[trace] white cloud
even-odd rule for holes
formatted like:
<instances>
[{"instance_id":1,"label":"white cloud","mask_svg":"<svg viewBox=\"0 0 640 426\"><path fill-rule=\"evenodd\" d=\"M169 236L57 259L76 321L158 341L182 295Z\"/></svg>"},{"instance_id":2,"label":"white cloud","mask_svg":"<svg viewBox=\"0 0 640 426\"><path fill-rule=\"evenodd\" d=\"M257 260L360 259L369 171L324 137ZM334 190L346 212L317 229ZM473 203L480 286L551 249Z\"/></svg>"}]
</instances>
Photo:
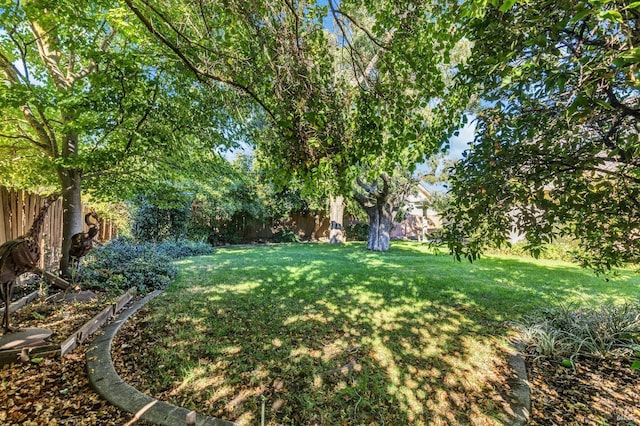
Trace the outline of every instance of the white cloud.
<instances>
[{"instance_id":1,"label":"white cloud","mask_svg":"<svg viewBox=\"0 0 640 426\"><path fill-rule=\"evenodd\" d=\"M448 154L448 158L455 159L462 159L462 153L470 147L470 143L474 140L476 126L475 115L471 114L467 115L468 120L467 124L459 130L458 136L451 137L449 141L450 145L450 149Z\"/></svg>"}]
</instances>

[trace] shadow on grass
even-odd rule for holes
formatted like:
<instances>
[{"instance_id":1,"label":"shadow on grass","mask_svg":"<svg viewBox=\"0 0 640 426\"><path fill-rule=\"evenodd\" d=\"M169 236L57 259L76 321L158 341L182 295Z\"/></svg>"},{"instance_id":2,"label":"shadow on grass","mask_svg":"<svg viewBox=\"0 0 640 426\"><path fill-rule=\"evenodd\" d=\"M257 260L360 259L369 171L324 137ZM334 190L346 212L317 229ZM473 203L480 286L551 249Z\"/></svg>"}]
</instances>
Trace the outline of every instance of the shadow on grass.
<instances>
[{"instance_id":1,"label":"shadow on grass","mask_svg":"<svg viewBox=\"0 0 640 426\"><path fill-rule=\"evenodd\" d=\"M151 391L171 401L209 414L249 424L259 421L262 401L266 404L267 421L271 424L499 424L509 418L509 392L504 363L510 349L506 343L510 328L505 323L537 308L563 302L579 303L626 298L638 289L634 281L605 282L580 269L563 264L538 265L522 260L489 258L473 264L453 262L450 257L427 254L422 246L396 243L389 253L369 253L359 245L333 246L310 244L229 248L215 255L181 261L179 279L144 313L142 339L154 339L154 354L144 360Z\"/></svg>"}]
</instances>

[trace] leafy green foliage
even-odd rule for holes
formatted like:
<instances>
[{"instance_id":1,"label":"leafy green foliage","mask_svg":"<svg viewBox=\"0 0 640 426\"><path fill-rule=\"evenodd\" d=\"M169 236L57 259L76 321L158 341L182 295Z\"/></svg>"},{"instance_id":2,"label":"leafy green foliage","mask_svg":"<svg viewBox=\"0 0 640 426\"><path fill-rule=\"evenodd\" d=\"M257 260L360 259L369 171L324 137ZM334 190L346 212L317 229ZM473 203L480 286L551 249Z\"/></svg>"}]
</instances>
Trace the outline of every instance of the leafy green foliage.
<instances>
[{"instance_id":1,"label":"leafy green foliage","mask_svg":"<svg viewBox=\"0 0 640 426\"><path fill-rule=\"evenodd\" d=\"M347 224L345 227L347 239L351 241L367 241L369 234L369 224L364 222L352 222Z\"/></svg>"},{"instance_id":2,"label":"leafy green foliage","mask_svg":"<svg viewBox=\"0 0 640 426\"><path fill-rule=\"evenodd\" d=\"M185 65L204 80L232 87L245 94L257 107L246 117L254 123L253 141L258 148L258 154L280 184L293 182L304 189L306 194L349 193L354 178L359 175L363 166L389 173L399 163L409 168L438 150L460 119L460 112L467 104L466 91L450 84L457 67L465 60L468 46L454 21L460 2L446 0L399 6L392 2L345 1L324 3L311 0L294 3L259 1L216 2L165 0L151 8L146 1L126 0L127 4L149 31L180 57ZM332 18L332 29L324 28Z\"/></svg>"},{"instance_id":3,"label":"leafy green foliage","mask_svg":"<svg viewBox=\"0 0 640 426\"><path fill-rule=\"evenodd\" d=\"M181 240L169 241L165 241L156 245L156 249L159 255L168 257L175 260L186 257L205 255L209 255L214 253L214 249L211 245L201 241L197 241L186 239L179 239Z\"/></svg>"},{"instance_id":4,"label":"leafy green foliage","mask_svg":"<svg viewBox=\"0 0 640 426\"><path fill-rule=\"evenodd\" d=\"M89 190L94 200L124 200L147 191L159 192L195 172L201 173L218 159L214 149L222 145L234 145L238 139L233 113L219 103L229 92L219 87L207 87L181 71L181 64L163 54L126 10L107 0L84 2L42 0L16 2L4 1L0 7L0 159L0 184L39 191L45 188L63 193L64 222L61 267L63 275L68 276L68 252L72 235L82 230L82 190ZM243 109L239 99L234 105L233 112Z\"/></svg>"},{"instance_id":5,"label":"leafy green foliage","mask_svg":"<svg viewBox=\"0 0 640 426\"><path fill-rule=\"evenodd\" d=\"M4 113L0 125L0 180L13 186L34 188L43 184L58 185L56 170L81 170L88 187L111 199L122 200L145 185L152 187L159 176L175 176L184 165L185 154L194 138L201 139L200 145L208 144L210 149L223 143L233 145L236 132L228 112L217 104L224 92L195 84L193 78L181 73L176 62L163 56L127 12L108 1L96 1L79 5L72 2L43 0L38 2L9 2L0 11L4 30L0 35L0 72L7 77L0 86L0 110ZM220 136L222 122L226 125L224 137Z\"/></svg>"},{"instance_id":6,"label":"leafy green foliage","mask_svg":"<svg viewBox=\"0 0 640 426\"><path fill-rule=\"evenodd\" d=\"M479 87L483 108L478 112L477 135L472 147L456 168L453 180L454 206L448 210L449 222L448 235L449 247L456 256L474 259L487 244L499 246L505 243L510 231L526 232L527 250L537 255L542 246L561 236L573 236L585 250L582 263L602 271L625 262L636 263L640 258L637 224L640 219L640 185L638 179L640 108L640 59L631 47L640 44L639 9L623 1L606 0L597 2L569 1L540 3L519 2L517 7L487 8L480 18L470 20L469 34L474 42L474 54L459 75L461 85Z\"/></svg>"},{"instance_id":7,"label":"leafy green foliage","mask_svg":"<svg viewBox=\"0 0 640 426\"><path fill-rule=\"evenodd\" d=\"M264 170L257 167L251 155L239 155L235 160L227 164L227 169L216 181L208 183L202 182L198 184L197 192L193 207L193 214L188 226L188 234L190 238L208 240L211 244L228 243L238 243L244 241L246 232L252 228L268 225L285 217L291 213L308 210L308 202L301 197L298 191L287 189L278 189Z\"/></svg>"},{"instance_id":8,"label":"leafy green foliage","mask_svg":"<svg viewBox=\"0 0 640 426\"><path fill-rule=\"evenodd\" d=\"M174 279L177 271L173 261L182 257L209 254L213 253L213 248L208 244L186 240L166 241L160 244L146 243L138 243L125 238L116 238L104 246L93 249L84 260L84 264L80 269L77 280L84 283L101 286L111 291L121 292L135 286L141 294L157 289L163 289Z\"/></svg>"},{"instance_id":9,"label":"leafy green foliage","mask_svg":"<svg viewBox=\"0 0 640 426\"><path fill-rule=\"evenodd\" d=\"M141 242L151 242L156 243L168 240L178 240L185 237L187 232L187 228L191 213L191 200L188 194L176 194L177 196L182 195L179 199L172 202L175 206L160 206L157 199L153 200L146 196L141 195L136 198L133 209L131 231L134 238Z\"/></svg>"},{"instance_id":10,"label":"leafy green foliage","mask_svg":"<svg viewBox=\"0 0 640 426\"><path fill-rule=\"evenodd\" d=\"M577 262L583 255L581 250L575 241L565 240L557 240L552 243L541 246L537 258L541 259L558 260L569 262ZM526 243L515 243L505 245L499 248L488 248L487 253L522 257L531 256Z\"/></svg>"},{"instance_id":11,"label":"leafy green foliage","mask_svg":"<svg viewBox=\"0 0 640 426\"><path fill-rule=\"evenodd\" d=\"M431 193L431 197L423 203L423 209L431 209L439 213L445 212L451 207L452 203L452 196L448 193L441 193L435 192Z\"/></svg>"},{"instance_id":12,"label":"leafy green foliage","mask_svg":"<svg viewBox=\"0 0 640 426\"><path fill-rule=\"evenodd\" d=\"M536 314L524 319L518 326L526 343L534 345L536 355L568 359L572 361L579 356L594 357L598 358L620 356L632 357L640 344L640 303L636 301L618 305L606 305L598 309L580 309L564 306L542 310Z\"/></svg>"},{"instance_id":13,"label":"leafy green foliage","mask_svg":"<svg viewBox=\"0 0 640 426\"><path fill-rule=\"evenodd\" d=\"M282 229L278 231L273 235L273 242L278 243L293 243L300 242L300 239L294 231L287 229Z\"/></svg>"}]
</instances>

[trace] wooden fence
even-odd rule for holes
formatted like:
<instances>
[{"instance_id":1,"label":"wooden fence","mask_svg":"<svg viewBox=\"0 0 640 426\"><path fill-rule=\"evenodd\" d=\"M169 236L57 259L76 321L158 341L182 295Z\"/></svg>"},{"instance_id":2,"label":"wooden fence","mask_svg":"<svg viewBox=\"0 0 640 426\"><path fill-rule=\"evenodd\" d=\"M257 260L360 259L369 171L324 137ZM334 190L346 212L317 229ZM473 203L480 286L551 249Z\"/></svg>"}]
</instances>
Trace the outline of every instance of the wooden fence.
<instances>
[{"instance_id":1,"label":"wooden fence","mask_svg":"<svg viewBox=\"0 0 640 426\"><path fill-rule=\"evenodd\" d=\"M36 215L44 204L44 198L22 190L10 190L0 185L0 244L23 235L28 232ZM42 255L39 265L41 269L47 269L56 266L61 256L63 216L62 200L58 199L49 209L44 223L41 243ZM112 221L101 220L100 232L97 238L100 241L109 241L116 233ZM89 212L89 207L84 205L84 213Z\"/></svg>"}]
</instances>

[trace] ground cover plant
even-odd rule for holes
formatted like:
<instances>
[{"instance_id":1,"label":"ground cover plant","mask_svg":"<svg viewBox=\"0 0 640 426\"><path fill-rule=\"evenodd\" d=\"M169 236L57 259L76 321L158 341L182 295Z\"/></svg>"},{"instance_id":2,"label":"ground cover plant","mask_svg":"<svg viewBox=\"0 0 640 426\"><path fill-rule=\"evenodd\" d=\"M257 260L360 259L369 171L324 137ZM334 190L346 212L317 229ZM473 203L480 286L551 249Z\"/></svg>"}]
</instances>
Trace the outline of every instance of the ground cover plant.
<instances>
[{"instance_id":1,"label":"ground cover plant","mask_svg":"<svg viewBox=\"0 0 640 426\"><path fill-rule=\"evenodd\" d=\"M604 302L622 302L637 294L639 277L623 274L606 282L584 270L562 262L490 257L473 264L454 262L450 256L431 254L427 246L397 242L387 254L367 252L360 242L342 245L299 244L222 248L215 255L179 260L177 280L122 331L126 338L113 346L124 346L115 357L122 374L142 390L197 411L245 423L259 423L264 402L267 424L490 424L505 421L509 403L509 385L505 360L511 349L507 341L513 334L510 322L543 307L567 302L586 306ZM125 373L134 368L136 375Z\"/></svg>"},{"instance_id":2,"label":"ground cover plant","mask_svg":"<svg viewBox=\"0 0 640 426\"><path fill-rule=\"evenodd\" d=\"M160 243L142 242L124 238L116 238L104 246L94 249L84 260L84 264L75 278L77 281L118 293L121 293L134 286L141 294L166 287L174 278L177 271L173 261L180 258L213 253L213 247L206 243L183 239L177 240L168 240Z\"/></svg>"},{"instance_id":3,"label":"ground cover plant","mask_svg":"<svg viewBox=\"0 0 640 426\"><path fill-rule=\"evenodd\" d=\"M633 425L640 424L640 395L637 390L640 378L640 299L622 304L603 304L595 308L580 307L565 305L548 307L526 316L517 323L524 348L532 391L533 409L532 425L561 424L605 424Z\"/></svg>"}]
</instances>

